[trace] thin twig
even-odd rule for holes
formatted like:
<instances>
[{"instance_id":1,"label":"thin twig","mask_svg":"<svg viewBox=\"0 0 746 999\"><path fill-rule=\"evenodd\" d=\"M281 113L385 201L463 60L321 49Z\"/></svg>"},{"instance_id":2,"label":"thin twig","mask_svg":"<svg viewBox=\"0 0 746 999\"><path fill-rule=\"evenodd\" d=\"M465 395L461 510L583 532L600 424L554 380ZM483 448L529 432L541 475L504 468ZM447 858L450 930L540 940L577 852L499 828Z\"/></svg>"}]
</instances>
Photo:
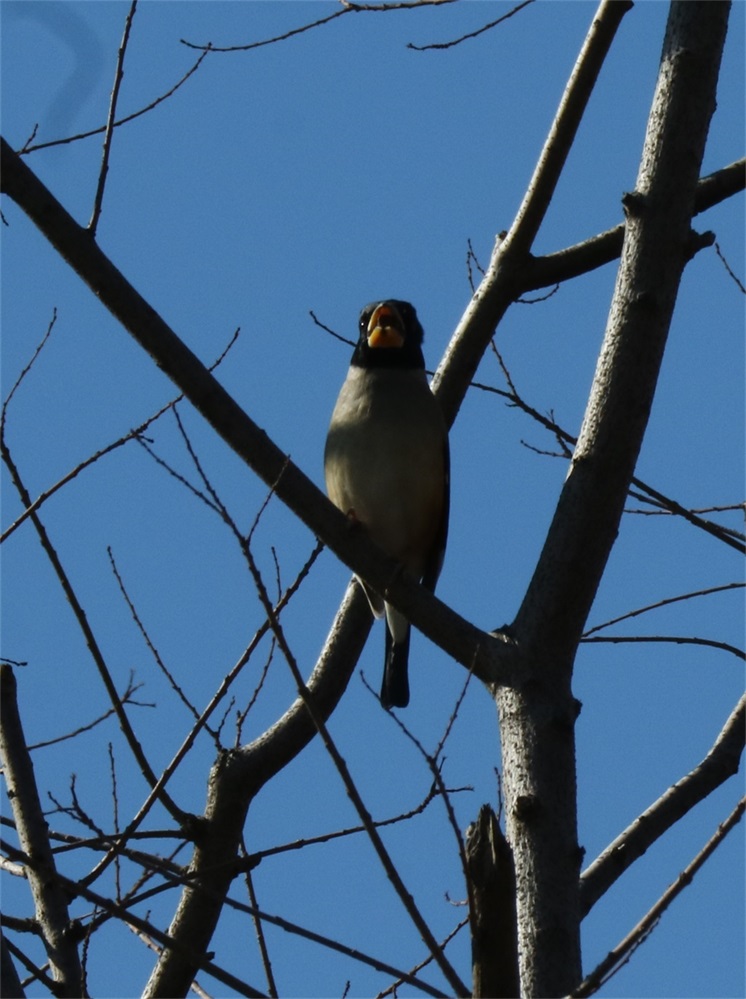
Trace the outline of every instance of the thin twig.
<instances>
[{"instance_id":1,"label":"thin twig","mask_svg":"<svg viewBox=\"0 0 746 999\"><path fill-rule=\"evenodd\" d=\"M267 990L271 999L277 999L279 993L277 988L262 921L254 912L252 916L263 967L267 981ZM252 876L251 869L247 867L244 874L244 879L252 908L258 911L258 903ZM242 843L241 854L246 857L245 847Z\"/></svg>"},{"instance_id":2,"label":"thin twig","mask_svg":"<svg viewBox=\"0 0 746 999\"><path fill-rule=\"evenodd\" d=\"M79 727L68 733L32 744L28 747L30 751L46 748L77 737L84 733L92 730L116 713L114 709L110 708L100 716L92 721ZM137 706L154 708L155 704L151 702L136 701L133 696L143 685L142 683L134 684L133 679L134 674L131 670L127 687L121 698L122 705L131 704Z\"/></svg>"},{"instance_id":3,"label":"thin twig","mask_svg":"<svg viewBox=\"0 0 746 999\"><path fill-rule=\"evenodd\" d=\"M171 760L161 773L157 783L150 791L137 813L124 831L122 837L123 844L137 830L193 745L198 735L246 665L258 645L269 629L269 624L266 620L259 628L234 666L230 670ZM305 579L323 548L323 544L319 541L294 581L276 607L276 613L280 613L295 593ZM102 859L93 874L97 878L113 860L117 850L121 850L121 844L116 844Z\"/></svg>"},{"instance_id":4,"label":"thin twig","mask_svg":"<svg viewBox=\"0 0 746 999\"><path fill-rule=\"evenodd\" d=\"M113 124L113 129L129 123L154 109L169 98L198 70L210 51L208 45L196 61L180 79L167 91L152 101L144 107L117 120ZM98 135L106 131L106 124L96 128L67 137L38 143L32 143L36 133L36 128L25 144L19 151L19 155L25 155L29 153L61 145L65 145Z\"/></svg>"},{"instance_id":5,"label":"thin twig","mask_svg":"<svg viewBox=\"0 0 746 999\"><path fill-rule=\"evenodd\" d=\"M54 306L51 320L49 322L45 333L33 353L31 358L21 371L3 403L0 419L0 428L4 434L7 409L15 393L32 368L51 335L57 320L57 310Z\"/></svg>"},{"instance_id":6,"label":"thin twig","mask_svg":"<svg viewBox=\"0 0 746 999\"><path fill-rule=\"evenodd\" d=\"M180 394L161 407L158 411L149 417L138 426L117 440L101 449L79 464L48 489L42 492L0 536L0 543L4 542L33 512L38 510L49 498L88 467L103 457L132 440L145 444L144 434L149 427L183 399L183 394ZM219 357L210 366L208 370L212 371L219 366L237 340L241 328L237 328ZM21 375L6 401L6 406L25 373L30 367L46 339L37 348L34 357ZM56 310L52 322L52 326L56 319ZM51 325L46 336L51 332Z\"/></svg>"},{"instance_id":7,"label":"thin twig","mask_svg":"<svg viewBox=\"0 0 746 999\"><path fill-rule=\"evenodd\" d=\"M137 5L137 0L132 1L125 23L124 31L118 54L114 82L112 90L104 140L102 160L91 218L87 228L92 237L95 238L98 222L102 211L104 191L108 172L116 110L121 84L124 73L124 61L130 34L131 27Z\"/></svg>"},{"instance_id":8,"label":"thin twig","mask_svg":"<svg viewBox=\"0 0 746 999\"><path fill-rule=\"evenodd\" d=\"M346 792L366 829L367 835L385 871L405 909L452 989L460 996L469 996L470 992L446 958L406 887L390 855L386 849L345 762L338 749L306 686L299 668L269 599L266 588L247 542L246 552L255 586L273 631L294 679L299 694L312 719L318 733L344 784Z\"/></svg>"},{"instance_id":9,"label":"thin twig","mask_svg":"<svg viewBox=\"0 0 746 999\"><path fill-rule=\"evenodd\" d=\"M626 613L589 629L583 635L583 639L587 639L596 632L629 619L671 604L699 597L746 587L746 583L732 582L732 583L720 585L667 598Z\"/></svg>"},{"instance_id":10,"label":"thin twig","mask_svg":"<svg viewBox=\"0 0 746 999\"><path fill-rule=\"evenodd\" d=\"M690 510L671 498L666 496L638 478L633 477L630 484L643 495L636 498L658 506L671 514L679 517L746 555L746 545L733 536L733 532L699 516L696 511ZM493 340L492 348L509 388L509 392L481 383L472 382L471 387L498 395L507 400L510 405L520 409L537 422L553 433L556 439L564 448L565 443L571 447L576 445L577 439L566 431L553 419L544 415L524 401L518 392L500 352ZM630 495L636 494L630 489ZM571 453L568 449L567 456Z\"/></svg>"},{"instance_id":11,"label":"thin twig","mask_svg":"<svg viewBox=\"0 0 746 999\"><path fill-rule=\"evenodd\" d=\"M248 51L265 46L282 42L329 23L346 14L368 12L383 12L395 10L412 9L430 6L442 6L459 0L397 0L397 2L377 3L357 3L350 0L339 0L343 7L331 14L278 35L258 41L230 46L216 46L211 43L197 44L180 38L181 43L192 49L204 49L219 53L243 51Z\"/></svg>"},{"instance_id":12,"label":"thin twig","mask_svg":"<svg viewBox=\"0 0 746 999\"><path fill-rule=\"evenodd\" d=\"M572 999L582 999L593 994L614 976L629 959L634 951L644 942L653 930L666 910L674 900L692 881L694 876L725 838L741 819L746 809L746 798L742 798L730 814L703 848L636 926L607 956L581 984L571 993Z\"/></svg>"},{"instance_id":13,"label":"thin twig","mask_svg":"<svg viewBox=\"0 0 746 999\"><path fill-rule=\"evenodd\" d=\"M454 835L462 867L464 882L471 900L472 885L469 877L464 839L450 798L450 794L443 779L442 770L445 760L442 753L448 738L451 733L472 678L473 673L469 671L453 710L447 722L445 730L433 754L428 753L420 741L404 723L398 715L391 711L389 713L404 735L411 741L425 761L433 777L434 785L443 801L449 823ZM366 682L369 690L373 692Z\"/></svg>"},{"instance_id":14,"label":"thin twig","mask_svg":"<svg viewBox=\"0 0 746 999\"><path fill-rule=\"evenodd\" d=\"M524 0L506 14L474 31L465 34L453 40L443 43L433 43L425 45L417 45L413 43L408 43L407 48L417 51L436 50L443 50L457 46L463 42L477 37L490 30L504 21L510 18L529 5L535 0Z\"/></svg>"},{"instance_id":15,"label":"thin twig","mask_svg":"<svg viewBox=\"0 0 746 999\"><path fill-rule=\"evenodd\" d=\"M158 788L158 795L164 806L177 821L183 820L185 814L159 785L159 781L147 758L130 722L118 693L104 656L86 615L69 578L43 524L35 511L31 516L36 532L80 628L131 751L136 760L145 779L154 790ZM25 508L30 505L30 497L5 441L3 432L4 420L0 424L0 454L10 473L14 485Z\"/></svg>"},{"instance_id":16,"label":"thin twig","mask_svg":"<svg viewBox=\"0 0 746 999\"><path fill-rule=\"evenodd\" d=\"M315 324L333 337L351 347L355 347L355 342L339 334L328 326L320 321L313 310L309 310L309 314Z\"/></svg>"},{"instance_id":17,"label":"thin twig","mask_svg":"<svg viewBox=\"0 0 746 999\"><path fill-rule=\"evenodd\" d=\"M741 280L736 275L728 263L724 255L718 242L717 241L713 244L717 254L728 274L742 293L746 294L746 288Z\"/></svg>"},{"instance_id":18,"label":"thin twig","mask_svg":"<svg viewBox=\"0 0 746 999\"><path fill-rule=\"evenodd\" d=\"M581 638L581 642L585 644L598 643L611 643L615 644L630 643L660 643L689 644L713 648L728 652L738 658L746 660L746 652L738 647L719 641L700 637L688 636L602 636L586 638Z\"/></svg>"},{"instance_id":19,"label":"thin twig","mask_svg":"<svg viewBox=\"0 0 746 999\"><path fill-rule=\"evenodd\" d=\"M150 636L127 590L110 546L108 546L107 553L111 568L121 594L129 610L131 616L135 624L150 652L156 664L168 681L172 689L195 719L198 720L200 716L198 710L187 697L171 672L166 665Z\"/></svg>"},{"instance_id":20,"label":"thin twig","mask_svg":"<svg viewBox=\"0 0 746 999\"><path fill-rule=\"evenodd\" d=\"M365 832L365 826L357 825L336 830L313 837L303 838L290 842L271 847L249 854L245 861L247 865L255 866L262 860L287 852L303 849L309 846L329 843L337 839L359 834ZM408 821L418 815L422 814L439 795L441 791L434 782L421 802L406 812L388 818L374 820L374 824L378 829ZM454 794L466 791L473 791L472 787L446 788L448 794ZM374 691L366 683L366 687L376 696Z\"/></svg>"},{"instance_id":21,"label":"thin twig","mask_svg":"<svg viewBox=\"0 0 746 999\"><path fill-rule=\"evenodd\" d=\"M154 923L135 914L125 907L95 892L80 881L68 878L56 871L55 880L73 897L81 897L109 913L112 917L152 935L162 946L170 948L194 961L193 955L176 940L158 928ZM197 965L238 994L253 999L266 999L262 993L218 966L206 957L196 959ZM25 864L30 868L39 869L38 861L5 841L0 841L0 848L4 849L12 858Z\"/></svg>"}]
</instances>

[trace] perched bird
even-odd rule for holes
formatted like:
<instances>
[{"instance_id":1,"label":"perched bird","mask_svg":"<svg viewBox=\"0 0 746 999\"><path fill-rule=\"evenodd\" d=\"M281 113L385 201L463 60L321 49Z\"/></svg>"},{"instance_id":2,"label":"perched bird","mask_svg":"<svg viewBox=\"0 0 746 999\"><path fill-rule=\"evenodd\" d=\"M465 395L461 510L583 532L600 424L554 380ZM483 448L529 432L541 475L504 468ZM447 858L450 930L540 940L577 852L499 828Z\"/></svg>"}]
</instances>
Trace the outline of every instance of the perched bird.
<instances>
[{"instance_id":1,"label":"perched bird","mask_svg":"<svg viewBox=\"0 0 746 999\"><path fill-rule=\"evenodd\" d=\"M388 300L368 305L360 313L358 341L332 416L324 454L325 477L328 494L333 503L353 521L364 525L373 540L433 592L443 562L448 526L449 498L449 455L447 431L439 404L428 386L421 346L424 333L413 306L404 301ZM374 616L387 618L386 647L381 700L385 707L405 707L409 701L408 664L410 625L404 616L363 583Z\"/></svg>"}]
</instances>

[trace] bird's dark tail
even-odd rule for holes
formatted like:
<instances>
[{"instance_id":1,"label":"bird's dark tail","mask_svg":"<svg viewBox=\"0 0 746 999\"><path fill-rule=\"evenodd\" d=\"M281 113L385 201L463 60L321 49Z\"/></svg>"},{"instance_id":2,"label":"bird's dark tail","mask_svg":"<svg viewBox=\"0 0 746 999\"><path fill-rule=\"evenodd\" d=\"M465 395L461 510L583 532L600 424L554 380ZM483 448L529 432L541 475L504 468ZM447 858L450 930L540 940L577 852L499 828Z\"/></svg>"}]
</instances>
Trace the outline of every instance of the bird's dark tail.
<instances>
[{"instance_id":1,"label":"bird's dark tail","mask_svg":"<svg viewBox=\"0 0 746 999\"><path fill-rule=\"evenodd\" d=\"M406 707L409 702L408 661L411 629L407 628L405 639L401 642L395 643L387 625L386 629L385 654L385 662L381 694L381 701L385 707Z\"/></svg>"}]
</instances>

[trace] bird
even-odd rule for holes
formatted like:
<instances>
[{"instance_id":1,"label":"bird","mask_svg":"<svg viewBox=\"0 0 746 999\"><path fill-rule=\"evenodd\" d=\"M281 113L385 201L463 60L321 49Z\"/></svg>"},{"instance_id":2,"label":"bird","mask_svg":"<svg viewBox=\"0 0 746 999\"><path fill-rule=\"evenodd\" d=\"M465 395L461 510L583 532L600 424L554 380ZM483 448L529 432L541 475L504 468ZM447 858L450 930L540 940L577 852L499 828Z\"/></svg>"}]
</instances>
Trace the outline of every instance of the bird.
<instances>
[{"instance_id":1,"label":"bird","mask_svg":"<svg viewBox=\"0 0 746 999\"><path fill-rule=\"evenodd\" d=\"M396 559L432 593L443 565L448 529L450 494L450 466L448 433L440 405L428 385L422 348L424 332L414 307L404 300L388 299L366 305L359 315L359 336L331 418L324 453L324 471L328 497L354 523L361 524L378 547ZM375 618L386 617L385 661L380 698L384 707L406 707L409 702L408 662L410 639L410 621L360 579Z\"/></svg>"}]
</instances>

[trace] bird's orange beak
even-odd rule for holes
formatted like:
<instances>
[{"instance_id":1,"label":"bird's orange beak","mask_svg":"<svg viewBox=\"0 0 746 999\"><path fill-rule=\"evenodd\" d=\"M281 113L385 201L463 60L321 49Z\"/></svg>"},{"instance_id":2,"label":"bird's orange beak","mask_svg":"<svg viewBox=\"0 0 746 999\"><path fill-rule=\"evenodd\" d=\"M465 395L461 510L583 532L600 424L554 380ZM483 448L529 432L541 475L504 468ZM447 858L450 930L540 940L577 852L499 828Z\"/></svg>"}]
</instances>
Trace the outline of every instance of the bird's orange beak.
<instances>
[{"instance_id":1,"label":"bird's orange beak","mask_svg":"<svg viewBox=\"0 0 746 999\"><path fill-rule=\"evenodd\" d=\"M368 323L367 334L368 346L372 348L401 348L405 338L403 322L398 312L392 305L382 304L375 308Z\"/></svg>"}]
</instances>

